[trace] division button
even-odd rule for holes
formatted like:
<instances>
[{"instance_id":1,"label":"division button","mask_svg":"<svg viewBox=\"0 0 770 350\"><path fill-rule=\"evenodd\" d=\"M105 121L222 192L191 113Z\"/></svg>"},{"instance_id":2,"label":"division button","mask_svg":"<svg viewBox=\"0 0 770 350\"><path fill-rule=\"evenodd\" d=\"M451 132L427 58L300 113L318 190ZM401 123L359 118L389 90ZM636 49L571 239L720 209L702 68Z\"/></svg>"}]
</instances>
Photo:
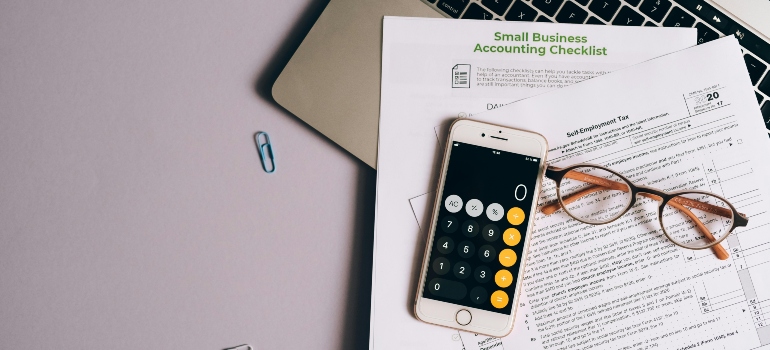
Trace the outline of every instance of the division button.
<instances>
[{"instance_id":1,"label":"division button","mask_svg":"<svg viewBox=\"0 0 770 350\"><path fill-rule=\"evenodd\" d=\"M462 283L454 281L447 280L440 278L434 278L425 286L431 294L442 297L455 300L460 300L464 298L467 294L467 290L466 286Z\"/></svg>"},{"instance_id":2,"label":"division button","mask_svg":"<svg viewBox=\"0 0 770 350\"><path fill-rule=\"evenodd\" d=\"M511 225L519 225L524 221L525 217L525 215L522 209L518 207L514 207L510 209L509 210L507 214L507 219Z\"/></svg>"},{"instance_id":3,"label":"division button","mask_svg":"<svg viewBox=\"0 0 770 350\"><path fill-rule=\"evenodd\" d=\"M500 234L500 231L498 227L494 224L487 224L482 230L482 237L487 241L491 242L495 241L499 238Z\"/></svg>"},{"instance_id":4,"label":"division button","mask_svg":"<svg viewBox=\"0 0 770 350\"><path fill-rule=\"evenodd\" d=\"M480 260L484 262L490 262L494 260L496 256L496 250L490 245L485 245L480 248L478 255Z\"/></svg>"},{"instance_id":5,"label":"division button","mask_svg":"<svg viewBox=\"0 0 770 350\"><path fill-rule=\"evenodd\" d=\"M512 281L513 283L513 278L511 273L508 270L502 269L495 274L495 281L498 286L502 288L506 288L511 285Z\"/></svg>"},{"instance_id":6,"label":"division button","mask_svg":"<svg viewBox=\"0 0 770 350\"><path fill-rule=\"evenodd\" d=\"M470 298L473 303L477 304L481 304L487 301L488 295L488 293L484 287L478 286L473 288L470 292Z\"/></svg>"},{"instance_id":7,"label":"division button","mask_svg":"<svg viewBox=\"0 0 770 350\"><path fill-rule=\"evenodd\" d=\"M472 318L471 314L468 310L462 309L463 310L459 310L456 314L456 322L461 325L463 326L467 325L471 322Z\"/></svg>"},{"instance_id":8,"label":"division button","mask_svg":"<svg viewBox=\"0 0 770 350\"><path fill-rule=\"evenodd\" d=\"M502 218L504 214L504 210L502 206L500 204L496 203L492 203L487 207L486 212L487 217L492 221L498 221Z\"/></svg>"},{"instance_id":9,"label":"division button","mask_svg":"<svg viewBox=\"0 0 770 350\"><path fill-rule=\"evenodd\" d=\"M521 239L521 235L519 231L515 228L510 228L505 230L503 234L503 241L509 246L513 246L517 245L520 241Z\"/></svg>"},{"instance_id":10,"label":"division button","mask_svg":"<svg viewBox=\"0 0 770 350\"><path fill-rule=\"evenodd\" d=\"M457 195L451 195L446 198L445 203L445 208L451 213L456 213L460 211L463 205L463 202L461 198Z\"/></svg>"},{"instance_id":11,"label":"division button","mask_svg":"<svg viewBox=\"0 0 770 350\"><path fill-rule=\"evenodd\" d=\"M443 218L440 223L441 228L443 232L448 233L454 233L457 229L459 227L459 223L458 223L456 218L455 217L450 215Z\"/></svg>"},{"instance_id":12,"label":"division button","mask_svg":"<svg viewBox=\"0 0 770 350\"><path fill-rule=\"evenodd\" d=\"M500 252L499 257L499 261L502 265L506 267L510 267L514 265L515 264L517 260L517 256L515 252L513 250L509 249L504 249Z\"/></svg>"},{"instance_id":13,"label":"division button","mask_svg":"<svg viewBox=\"0 0 770 350\"><path fill-rule=\"evenodd\" d=\"M508 303L508 295L503 291L500 290L493 292L490 299L492 305L496 308L500 309L505 307Z\"/></svg>"},{"instance_id":14,"label":"division button","mask_svg":"<svg viewBox=\"0 0 770 350\"><path fill-rule=\"evenodd\" d=\"M436 246L437 250L443 254L449 254L454 248L454 243L453 241L450 237L444 236L440 238L439 238Z\"/></svg>"},{"instance_id":15,"label":"division button","mask_svg":"<svg viewBox=\"0 0 770 350\"><path fill-rule=\"evenodd\" d=\"M433 266L434 272L438 274L439 275L444 275L449 272L450 268L450 264L449 260L443 257L439 257L434 261Z\"/></svg>"},{"instance_id":16,"label":"division button","mask_svg":"<svg viewBox=\"0 0 770 350\"><path fill-rule=\"evenodd\" d=\"M472 199L470 200L469 200L465 207L466 209L467 214L472 217L478 217L483 211L483 205L481 201L477 199Z\"/></svg>"}]
</instances>

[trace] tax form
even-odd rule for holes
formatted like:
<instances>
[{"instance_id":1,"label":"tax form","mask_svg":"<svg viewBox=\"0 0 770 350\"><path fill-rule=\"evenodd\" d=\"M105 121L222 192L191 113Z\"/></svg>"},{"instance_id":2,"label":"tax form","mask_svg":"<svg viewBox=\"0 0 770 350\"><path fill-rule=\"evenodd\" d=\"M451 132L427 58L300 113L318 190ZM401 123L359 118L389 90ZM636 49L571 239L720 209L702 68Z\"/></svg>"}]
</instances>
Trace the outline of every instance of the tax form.
<instances>
[{"instance_id":1,"label":"tax form","mask_svg":"<svg viewBox=\"0 0 770 350\"><path fill-rule=\"evenodd\" d=\"M495 109L508 103L548 91L694 45L698 35L694 28L679 28L600 26L542 23L385 17L383 23L383 63L380 128L389 130L389 138L380 137L379 161L387 167L383 170L378 169L378 195L372 291L371 346L378 349L411 348L429 349L436 348L445 349L447 345L435 339L443 339L447 330L425 325L414 318L409 296L414 294L417 267L413 263L421 258L421 245L425 243L407 199L428 192L433 167L436 140L432 128L450 117L471 115L475 112ZM400 155L389 153L393 142L399 142L400 137L415 148ZM392 169L395 157L410 156L409 169ZM460 336L455 333L448 344L452 346L459 344ZM397 238L400 245L391 244L390 238ZM401 173L411 177L398 180ZM382 192L386 186L392 194ZM407 173L392 170L414 170ZM426 135L432 136L424 145ZM381 229L387 236L377 234Z\"/></svg>"},{"instance_id":2,"label":"tax form","mask_svg":"<svg viewBox=\"0 0 770 350\"><path fill-rule=\"evenodd\" d=\"M610 167L636 182L665 190L698 189L714 192L728 199L751 219L747 227L738 229L722 244L732 255L727 261L717 260L710 250L685 250L668 241L657 226L657 203L645 200L616 222L599 226L580 224L561 212L535 218L519 309L512 334L500 340L423 324L410 315L425 241L417 226L432 199L418 200L435 187L435 170L442 153L432 124L420 123L409 129L381 117L371 343L373 349L757 349L770 348L770 238L768 214L770 187L767 182L769 143L737 41L729 36L474 116L478 120L540 132L549 140L548 164L559 166L588 162ZM554 199L554 184L546 179L539 206Z\"/></svg>"}]
</instances>

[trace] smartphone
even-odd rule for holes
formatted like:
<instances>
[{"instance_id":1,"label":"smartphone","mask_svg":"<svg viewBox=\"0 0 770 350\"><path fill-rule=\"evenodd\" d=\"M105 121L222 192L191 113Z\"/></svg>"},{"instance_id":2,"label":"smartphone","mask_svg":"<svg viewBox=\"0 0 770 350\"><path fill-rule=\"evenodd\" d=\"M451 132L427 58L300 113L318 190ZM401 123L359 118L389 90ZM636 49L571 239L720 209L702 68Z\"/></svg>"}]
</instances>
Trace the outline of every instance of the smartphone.
<instances>
[{"instance_id":1,"label":"smartphone","mask_svg":"<svg viewBox=\"0 0 770 350\"><path fill-rule=\"evenodd\" d=\"M496 337L506 336L512 329L520 292L529 239L545 167L545 160L548 148L546 139L541 134L460 118L451 125L443 158L414 308L416 317L424 322Z\"/></svg>"}]
</instances>

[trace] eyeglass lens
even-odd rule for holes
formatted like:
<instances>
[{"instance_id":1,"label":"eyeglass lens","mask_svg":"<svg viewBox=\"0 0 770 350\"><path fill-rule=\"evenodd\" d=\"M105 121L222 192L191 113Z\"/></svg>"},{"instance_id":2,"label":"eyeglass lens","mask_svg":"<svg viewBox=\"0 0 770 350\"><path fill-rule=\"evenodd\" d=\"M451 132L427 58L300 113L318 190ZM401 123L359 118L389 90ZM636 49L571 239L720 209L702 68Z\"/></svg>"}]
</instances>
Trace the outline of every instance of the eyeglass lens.
<instances>
[{"instance_id":1,"label":"eyeglass lens","mask_svg":"<svg viewBox=\"0 0 770 350\"><path fill-rule=\"evenodd\" d=\"M728 233L732 225L733 211L722 199L707 194L697 193L688 193L679 195L668 201L664 207L661 222L668 236L674 241L683 246L696 249L708 247L714 242L721 240Z\"/></svg>"},{"instance_id":2,"label":"eyeglass lens","mask_svg":"<svg viewBox=\"0 0 770 350\"><path fill-rule=\"evenodd\" d=\"M569 214L586 222L597 224L601 224L609 222L621 215L631 203L631 195L630 188L625 180L613 173L600 168L588 167L580 167L572 170L562 179L559 185L559 192L566 209Z\"/></svg>"}]
</instances>

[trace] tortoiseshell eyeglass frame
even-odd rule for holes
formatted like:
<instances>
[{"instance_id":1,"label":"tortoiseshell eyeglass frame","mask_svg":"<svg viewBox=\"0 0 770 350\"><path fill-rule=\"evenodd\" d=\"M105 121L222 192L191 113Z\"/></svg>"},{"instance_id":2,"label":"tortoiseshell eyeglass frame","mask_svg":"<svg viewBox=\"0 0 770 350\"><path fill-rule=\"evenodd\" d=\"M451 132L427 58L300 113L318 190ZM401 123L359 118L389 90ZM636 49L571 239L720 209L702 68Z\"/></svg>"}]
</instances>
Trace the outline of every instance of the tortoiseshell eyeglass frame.
<instances>
[{"instance_id":1,"label":"tortoiseshell eyeglass frame","mask_svg":"<svg viewBox=\"0 0 770 350\"><path fill-rule=\"evenodd\" d=\"M659 202L658 219L661 228L665 236L673 243L683 248L696 250L711 248L719 259L724 260L728 258L729 254L719 243L726 239L733 230L738 227L745 227L748 223L748 218L743 214L738 212L730 202L722 197L711 192L694 190L685 190L670 192L663 191L649 186L637 185L618 173L605 167L593 164L583 163L563 168L549 166L545 173L546 178L555 181L558 201L545 205L540 209L544 214L549 215L588 194L602 190L611 189L631 193L631 197L626 207L619 213L605 222L595 222L587 221L565 210L568 215L576 220L587 224L598 225L610 223L621 217L634 206L638 195L655 200ZM663 210L668 203L673 207L683 212L695 222L697 227L710 242L702 247L693 247L684 245L678 242L667 233L663 221ZM692 207L731 219L731 226L726 234L716 240L709 231L686 206ZM578 192L562 197L560 185L564 178L569 178L593 184ZM679 196L686 194L699 194L713 196L723 201L731 210ZM596 168L610 173L625 181L623 183L579 172L574 170L580 168Z\"/></svg>"}]
</instances>

